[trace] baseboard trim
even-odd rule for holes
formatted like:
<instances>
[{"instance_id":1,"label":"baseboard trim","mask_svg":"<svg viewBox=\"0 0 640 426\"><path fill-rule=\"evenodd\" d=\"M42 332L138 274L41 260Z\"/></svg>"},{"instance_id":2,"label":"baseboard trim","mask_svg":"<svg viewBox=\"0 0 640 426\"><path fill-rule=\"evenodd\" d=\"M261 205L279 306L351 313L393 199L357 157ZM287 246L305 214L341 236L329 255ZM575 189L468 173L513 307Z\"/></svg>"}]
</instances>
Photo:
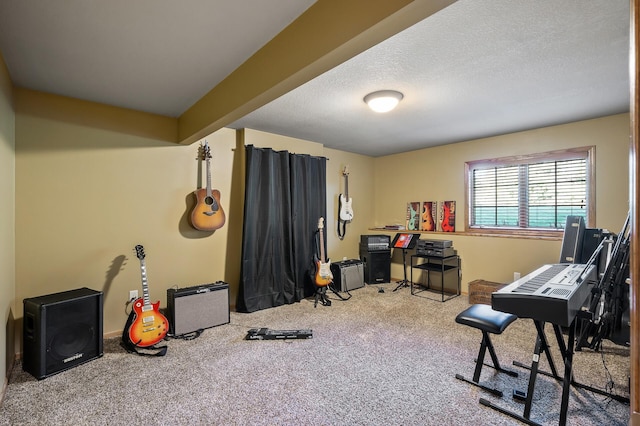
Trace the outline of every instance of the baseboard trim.
<instances>
[{"instance_id":1,"label":"baseboard trim","mask_svg":"<svg viewBox=\"0 0 640 426\"><path fill-rule=\"evenodd\" d=\"M3 381L2 388L0 391L0 406L3 404L6 393L6 392L8 385L8 377L5 377ZM11 373L10 371L7 373Z\"/></svg>"},{"instance_id":2,"label":"baseboard trim","mask_svg":"<svg viewBox=\"0 0 640 426\"><path fill-rule=\"evenodd\" d=\"M107 339L122 336L122 331L113 331L111 332L105 333L103 334L103 338Z\"/></svg>"}]
</instances>

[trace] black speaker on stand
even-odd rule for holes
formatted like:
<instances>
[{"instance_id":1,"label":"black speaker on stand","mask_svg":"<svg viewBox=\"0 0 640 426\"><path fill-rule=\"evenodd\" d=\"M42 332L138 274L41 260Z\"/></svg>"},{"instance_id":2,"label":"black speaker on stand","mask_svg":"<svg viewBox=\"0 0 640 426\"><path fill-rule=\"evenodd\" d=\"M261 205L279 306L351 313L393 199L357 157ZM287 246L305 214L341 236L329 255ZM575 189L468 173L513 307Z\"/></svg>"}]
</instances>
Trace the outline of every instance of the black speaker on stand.
<instances>
[{"instance_id":1,"label":"black speaker on stand","mask_svg":"<svg viewBox=\"0 0 640 426\"><path fill-rule=\"evenodd\" d=\"M23 350L22 365L24 370L38 379L42 379L102 356L103 352L103 293L86 288L78 289L31 298L24 299Z\"/></svg>"}]
</instances>

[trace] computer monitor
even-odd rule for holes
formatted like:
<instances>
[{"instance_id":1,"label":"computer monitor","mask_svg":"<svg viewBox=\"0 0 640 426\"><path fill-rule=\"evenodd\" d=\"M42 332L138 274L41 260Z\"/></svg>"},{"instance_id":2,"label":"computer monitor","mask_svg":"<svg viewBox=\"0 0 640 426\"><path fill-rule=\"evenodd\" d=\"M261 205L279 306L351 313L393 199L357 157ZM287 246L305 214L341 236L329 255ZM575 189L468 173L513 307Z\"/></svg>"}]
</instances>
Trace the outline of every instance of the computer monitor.
<instances>
[{"instance_id":1,"label":"computer monitor","mask_svg":"<svg viewBox=\"0 0 640 426\"><path fill-rule=\"evenodd\" d=\"M408 249L414 249L420 237L420 234L414 233L398 233L394 238L391 244L391 248Z\"/></svg>"}]
</instances>

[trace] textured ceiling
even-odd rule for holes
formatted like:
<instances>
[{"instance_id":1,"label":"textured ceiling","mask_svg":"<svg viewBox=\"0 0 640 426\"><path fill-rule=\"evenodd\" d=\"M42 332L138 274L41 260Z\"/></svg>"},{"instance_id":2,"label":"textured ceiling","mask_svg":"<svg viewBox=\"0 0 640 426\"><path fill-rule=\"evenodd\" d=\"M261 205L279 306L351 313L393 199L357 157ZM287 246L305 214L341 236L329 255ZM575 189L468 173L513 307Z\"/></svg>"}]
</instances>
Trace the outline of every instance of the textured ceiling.
<instances>
[{"instance_id":1,"label":"textured ceiling","mask_svg":"<svg viewBox=\"0 0 640 426\"><path fill-rule=\"evenodd\" d=\"M629 110L629 4L628 0L560 1L460 0L443 10L233 123L231 127L245 127L320 142L332 148L374 156L378 156L624 112ZM386 114L372 113L362 100L367 93L383 89L399 90L405 96L396 110Z\"/></svg>"},{"instance_id":2,"label":"textured ceiling","mask_svg":"<svg viewBox=\"0 0 640 426\"><path fill-rule=\"evenodd\" d=\"M460 0L413 26L233 122L223 124L236 128L245 127L323 143L326 147L377 156L629 111L629 0L519 0ZM187 0L85 1L44 2L0 0L0 49L16 86L174 117L178 117L314 3L310 0ZM399 90L406 96L395 111L383 115L370 112L361 99L369 92L383 89Z\"/></svg>"}]
</instances>

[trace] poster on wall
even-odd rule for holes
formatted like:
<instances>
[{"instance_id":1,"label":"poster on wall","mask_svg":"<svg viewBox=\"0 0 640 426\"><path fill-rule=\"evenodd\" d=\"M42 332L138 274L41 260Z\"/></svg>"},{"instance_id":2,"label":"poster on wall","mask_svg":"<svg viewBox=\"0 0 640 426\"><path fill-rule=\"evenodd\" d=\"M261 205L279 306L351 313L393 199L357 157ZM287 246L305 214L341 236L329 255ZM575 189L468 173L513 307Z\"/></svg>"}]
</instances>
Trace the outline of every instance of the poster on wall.
<instances>
[{"instance_id":1,"label":"poster on wall","mask_svg":"<svg viewBox=\"0 0 640 426\"><path fill-rule=\"evenodd\" d=\"M437 201L422 201L421 218L421 231L435 231L436 229L437 203Z\"/></svg>"},{"instance_id":2,"label":"poster on wall","mask_svg":"<svg viewBox=\"0 0 640 426\"><path fill-rule=\"evenodd\" d=\"M416 201L417 202L410 202L407 204L406 227L407 230L419 230L420 224L420 202Z\"/></svg>"},{"instance_id":3,"label":"poster on wall","mask_svg":"<svg viewBox=\"0 0 640 426\"><path fill-rule=\"evenodd\" d=\"M444 201L441 203L440 214L440 221L439 221L442 232L455 232L455 213L456 201Z\"/></svg>"}]
</instances>

